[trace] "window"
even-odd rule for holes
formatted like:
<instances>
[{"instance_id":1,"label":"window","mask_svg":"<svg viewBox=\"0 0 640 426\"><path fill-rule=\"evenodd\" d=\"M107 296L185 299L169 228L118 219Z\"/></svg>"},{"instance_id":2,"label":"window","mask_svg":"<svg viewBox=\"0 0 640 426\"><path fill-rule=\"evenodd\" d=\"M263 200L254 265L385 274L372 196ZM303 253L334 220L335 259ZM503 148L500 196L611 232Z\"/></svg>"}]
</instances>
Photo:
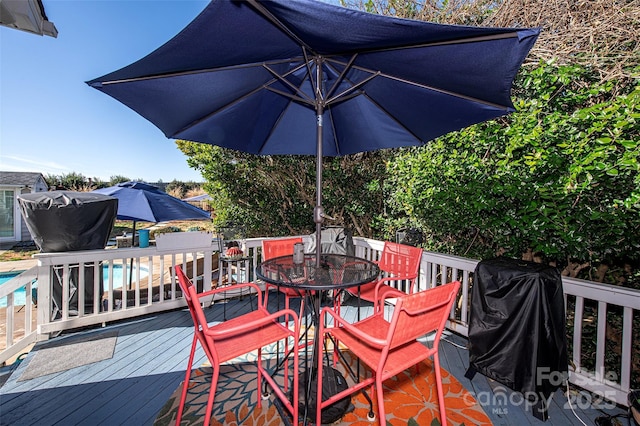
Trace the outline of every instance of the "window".
<instances>
[{"instance_id":1,"label":"window","mask_svg":"<svg viewBox=\"0 0 640 426\"><path fill-rule=\"evenodd\" d=\"M10 190L0 190L0 238L8 238L15 239L15 218L14 199L15 201L14 191Z\"/></svg>"}]
</instances>

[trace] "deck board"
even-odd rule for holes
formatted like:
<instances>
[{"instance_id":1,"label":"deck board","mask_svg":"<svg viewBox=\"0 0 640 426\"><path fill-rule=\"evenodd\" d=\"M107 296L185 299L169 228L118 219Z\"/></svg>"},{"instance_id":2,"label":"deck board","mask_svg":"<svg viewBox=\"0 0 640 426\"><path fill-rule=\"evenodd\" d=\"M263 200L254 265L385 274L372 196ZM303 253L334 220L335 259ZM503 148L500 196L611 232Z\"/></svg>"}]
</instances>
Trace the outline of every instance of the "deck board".
<instances>
[{"instance_id":1,"label":"deck board","mask_svg":"<svg viewBox=\"0 0 640 426\"><path fill-rule=\"evenodd\" d=\"M118 330L117 344L112 358L66 371L21 382L17 381L31 359L47 342L38 343L24 361L19 365L0 390L0 424L23 425L51 425L55 424L74 425L151 425L162 407L183 380L192 338L192 321L187 310L177 310L148 316L130 321L111 324L104 328L89 330L81 333L98 333L109 329ZM557 390L549 411L550 417L547 422L539 421L520 404L512 404L515 399L509 389L501 399L493 392L503 386L477 373L471 381L463 376L468 366L467 340L462 336L447 332L440 344L440 356L442 367L451 373L478 400L493 423L497 425L529 425L550 426L581 425L566 406L566 398L561 390ZM252 298L229 300L226 304L226 316L230 318L247 310ZM579 416L590 425L602 413L581 403L576 409ZM223 320L223 303L216 303L213 307L204 309L208 320L214 322ZM356 305L348 301L343 305L341 313L350 322L357 318ZM205 360L203 350L198 348L194 365L201 365ZM272 293L269 297L270 307L283 300ZM360 316L365 317L371 313L371 306L365 305ZM604 410L612 414L622 413L622 409ZM292 309L297 310L299 305L292 303ZM56 339L68 338L62 335Z\"/></svg>"}]
</instances>

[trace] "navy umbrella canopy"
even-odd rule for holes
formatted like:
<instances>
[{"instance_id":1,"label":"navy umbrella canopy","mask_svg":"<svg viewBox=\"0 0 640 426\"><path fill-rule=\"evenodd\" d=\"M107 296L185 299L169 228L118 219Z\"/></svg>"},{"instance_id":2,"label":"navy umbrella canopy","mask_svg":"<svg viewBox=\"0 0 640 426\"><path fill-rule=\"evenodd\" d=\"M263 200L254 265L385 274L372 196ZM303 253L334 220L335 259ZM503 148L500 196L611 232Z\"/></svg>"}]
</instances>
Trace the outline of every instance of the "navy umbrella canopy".
<instances>
[{"instance_id":1,"label":"navy umbrella canopy","mask_svg":"<svg viewBox=\"0 0 640 426\"><path fill-rule=\"evenodd\" d=\"M153 223L176 220L209 219L211 214L162 191L158 187L141 182L124 182L111 187L95 190L91 192L109 195L118 199L117 219L121 220L144 221Z\"/></svg>"},{"instance_id":2,"label":"navy umbrella canopy","mask_svg":"<svg viewBox=\"0 0 640 426\"><path fill-rule=\"evenodd\" d=\"M376 15L310 0L235 1L231 0L213 0L194 21L168 42L136 63L86 83L123 103L156 125L167 137L207 143L255 154L274 155L284 154L317 155L317 191L314 215L318 240L324 215L321 206L322 156L336 156L387 148L422 145L443 134L515 111L510 96L512 81L539 34L537 29L493 28L445 25Z\"/></svg>"}]
</instances>

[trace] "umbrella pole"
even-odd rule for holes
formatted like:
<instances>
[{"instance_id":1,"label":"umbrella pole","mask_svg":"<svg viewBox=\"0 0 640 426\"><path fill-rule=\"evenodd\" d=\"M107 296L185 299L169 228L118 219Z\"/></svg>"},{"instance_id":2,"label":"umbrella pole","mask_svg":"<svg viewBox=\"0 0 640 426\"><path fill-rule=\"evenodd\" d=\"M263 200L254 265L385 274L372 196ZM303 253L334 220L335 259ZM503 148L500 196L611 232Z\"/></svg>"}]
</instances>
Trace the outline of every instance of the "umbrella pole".
<instances>
[{"instance_id":1,"label":"umbrella pole","mask_svg":"<svg viewBox=\"0 0 640 426\"><path fill-rule=\"evenodd\" d=\"M314 221L316 225L316 267L320 267L322 246L321 245L321 234L324 215L322 204L322 176L323 154L322 139L323 141L323 98L321 90L322 72L322 62L321 58L316 58L316 85L315 92L317 136L316 159L316 205L314 211Z\"/></svg>"},{"instance_id":2,"label":"umbrella pole","mask_svg":"<svg viewBox=\"0 0 640 426\"><path fill-rule=\"evenodd\" d=\"M133 263L133 256L130 261L129 276L129 281L128 286L130 290L131 288L132 283ZM132 248L135 247L135 238L136 222L134 219L133 223L132 240Z\"/></svg>"}]
</instances>

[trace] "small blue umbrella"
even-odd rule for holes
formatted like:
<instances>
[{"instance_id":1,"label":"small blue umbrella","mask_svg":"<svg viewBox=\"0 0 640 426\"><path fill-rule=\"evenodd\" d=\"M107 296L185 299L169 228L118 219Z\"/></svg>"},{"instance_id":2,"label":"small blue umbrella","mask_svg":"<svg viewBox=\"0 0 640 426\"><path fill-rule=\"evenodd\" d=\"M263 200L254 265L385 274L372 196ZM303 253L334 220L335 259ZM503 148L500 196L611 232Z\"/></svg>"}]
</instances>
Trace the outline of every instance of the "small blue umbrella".
<instances>
[{"instance_id":1,"label":"small blue umbrella","mask_svg":"<svg viewBox=\"0 0 640 426\"><path fill-rule=\"evenodd\" d=\"M539 30L523 28L496 28L446 25L375 15L312 0L231 1L213 0L196 18L175 37L139 61L86 83L123 103L156 125L167 137L207 143L250 153L269 155L316 155L316 206L314 212L318 248L324 214L322 207L322 157L407 146L420 146L437 137L472 124L502 116L514 111L510 96L511 84L519 68L538 37Z\"/></svg>"},{"instance_id":2,"label":"small blue umbrella","mask_svg":"<svg viewBox=\"0 0 640 426\"><path fill-rule=\"evenodd\" d=\"M154 223L168 221L179 220L210 219L210 213L200 209L186 202L172 196L162 191L157 187L146 183L129 181L106 188L98 189L93 192L111 196L118 199L117 220L133 220L132 245L135 245L136 222L141 221ZM130 268L130 282L133 268Z\"/></svg>"},{"instance_id":3,"label":"small blue umbrella","mask_svg":"<svg viewBox=\"0 0 640 426\"><path fill-rule=\"evenodd\" d=\"M144 221L153 223L176 220L209 219L211 214L184 201L174 197L162 191L157 187L143 182L135 182L129 181L110 187L91 191L114 197L118 199L117 219L121 220Z\"/></svg>"},{"instance_id":4,"label":"small blue umbrella","mask_svg":"<svg viewBox=\"0 0 640 426\"><path fill-rule=\"evenodd\" d=\"M186 202L172 196L162 191L158 187L142 182L133 182L129 181L106 188L94 190L93 192L108 195L118 199L117 220L133 220L133 245L135 245L135 232L136 222L141 221L154 223L168 221L179 220L210 219L210 213L200 209Z\"/></svg>"}]
</instances>

